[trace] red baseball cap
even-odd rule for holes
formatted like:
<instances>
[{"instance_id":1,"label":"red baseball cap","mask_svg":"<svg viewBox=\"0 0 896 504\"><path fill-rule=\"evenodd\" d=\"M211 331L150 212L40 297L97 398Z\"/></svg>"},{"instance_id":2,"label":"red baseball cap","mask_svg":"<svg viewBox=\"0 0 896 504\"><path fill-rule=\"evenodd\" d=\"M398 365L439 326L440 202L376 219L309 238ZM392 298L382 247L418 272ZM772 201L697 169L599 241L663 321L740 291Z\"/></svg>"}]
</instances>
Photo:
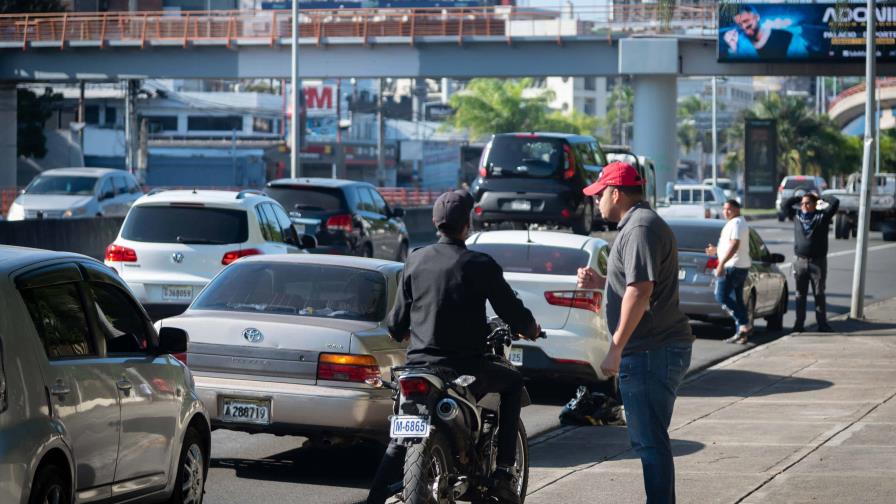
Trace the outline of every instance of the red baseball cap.
<instances>
[{"instance_id":1,"label":"red baseball cap","mask_svg":"<svg viewBox=\"0 0 896 504\"><path fill-rule=\"evenodd\" d=\"M600 175L598 181L583 189L583 193L588 196L599 195L609 186L642 186L646 183L634 167L629 164L619 161L615 161L605 166Z\"/></svg>"}]
</instances>

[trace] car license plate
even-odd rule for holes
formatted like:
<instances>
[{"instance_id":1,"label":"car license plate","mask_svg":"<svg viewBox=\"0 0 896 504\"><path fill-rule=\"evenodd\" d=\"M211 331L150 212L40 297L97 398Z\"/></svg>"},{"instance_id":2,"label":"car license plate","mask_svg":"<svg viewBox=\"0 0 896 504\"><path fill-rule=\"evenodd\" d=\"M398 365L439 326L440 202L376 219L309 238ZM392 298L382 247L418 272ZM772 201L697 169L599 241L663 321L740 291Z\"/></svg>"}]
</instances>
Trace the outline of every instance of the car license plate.
<instances>
[{"instance_id":1,"label":"car license plate","mask_svg":"<svg viewBox=\"0 0 896 504\"><path fill-rule=\"evenodd\" d=\"M170 301L191 301L193 297L193 286L164 285L162 299Z\"/></svg>"},{"instance_id":2,"label":"car license plate","mask_svg":"<svg viewBox=\"0 0 896 504\"><path fill-rule=\"evenodd\" d=\"M266 424L270 424L270 400L264 400L257 401L244 399L230 398L223 398L222 403L222 407L221 420L228 422Z\"/></svg>"},{"instance_id":3,"label":"car license plate","mask_svg":"<svg viewBox=\"0 0 896 504\"><path fill-rule=\"evenodd\" d=\"M398 415L390 417L391 424L390 431L390 437L395 438L425 438L429 436L430 426L429 417L425 416Z\"/></svg>"},{"instance_id":4,"label":"car license plate","mask_svg":"<svg viewBox=\"0 0 896 504\"><path fill-rule=\"evenodd\" d=\"M511 363L516 366L521 366L523 363L523 348L517 347L511 347L509 353L508 358Z\"/></svg>"},{"instance_id":5,"label":"car license plate","mask_svg":"<svg viewBox=\"0 0 896 504\"><path fill-rule=\"evenodd\" d=\"M531 211L531 202L528 200L512 200L510 206L511 210L518 211Z\"/></svg>"},{"instance_id":6,"label":"car license plate","mask_svg":"<svg viewBox=\"0 0 896 504\"><path fill-rule=\"evenodd\" d=\"M680 280L684 280L686 277L686 273L687 273L685 269L681 269L679 270L678 279Z\"/></svg>"}]
</instances>

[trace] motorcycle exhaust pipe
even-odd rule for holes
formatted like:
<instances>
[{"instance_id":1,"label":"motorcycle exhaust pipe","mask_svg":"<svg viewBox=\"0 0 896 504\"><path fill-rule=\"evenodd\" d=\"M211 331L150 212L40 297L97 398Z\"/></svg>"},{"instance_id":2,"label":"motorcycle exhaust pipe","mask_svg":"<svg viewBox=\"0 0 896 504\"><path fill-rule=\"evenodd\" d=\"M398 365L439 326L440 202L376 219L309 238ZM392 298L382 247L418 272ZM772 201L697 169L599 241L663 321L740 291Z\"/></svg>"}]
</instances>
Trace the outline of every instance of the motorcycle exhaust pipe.
<instances>
[{"instance_id":1,"label":"motorcycle exhaust pipe","mask_svg":"<svg viewBox=\"0 0 896 504\"><path fill-rule=\"evenodd\" d=\"M453 421L458 415L460 411L458 404L452 398L445 398L437 403L436 410L438 417L445 422Z\"/></svg>"}]
</instances>

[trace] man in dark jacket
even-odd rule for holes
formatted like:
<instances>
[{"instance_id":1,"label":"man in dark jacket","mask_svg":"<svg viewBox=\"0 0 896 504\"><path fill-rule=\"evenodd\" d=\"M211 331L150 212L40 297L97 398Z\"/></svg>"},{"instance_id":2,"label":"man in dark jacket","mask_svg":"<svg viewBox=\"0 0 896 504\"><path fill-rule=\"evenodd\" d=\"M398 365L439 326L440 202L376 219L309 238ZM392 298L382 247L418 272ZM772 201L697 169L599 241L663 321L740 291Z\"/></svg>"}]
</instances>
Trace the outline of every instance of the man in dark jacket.
<instances>
[{"instance_id":1,"label":"man in dark jacket","mask_svg":"<svg viewBox=\"0 0 896 504\"><path fill-rule=\"evenodd\" d=\"M414 251L408 257L398 287L395 303L388 319L390 335L399 342L411 336L407 352L408 365L435 365L449 367L461 374L474 375L477 379L469 388L477 396L492 392L499 393L501 398L494 494L504 503L519 502L515 480L516 444L523 386L522 375L515 369L486 359L488 329L485 304L488 300L495 312L516 333L527 339L537 339L541 330L530 312L516 296L503 277L502 269L489 255L466 249L465 241L470 229L470 214L474 205L474 198L464 190L442 194L433 206L433 222L442 235L437 243ZM388 493L385 489L404 461L403 445L391 443L375 478L367 503L383 502Z\"/></svg>"},{"instance_id":2,"label":"man in dark jacket","mask_svg":"<svg viewBox=\"0 0 896 504\"><path fill-rule=\"evenodd\" d=\"M794 218L794 243L795 259L793 265L793 271L796 283L796 320L792 332L803 332L806 312L806 300L810 283L814 292L817 332L832 332L827 322L825 293L827 270L828 237L830 225L839 207L839 200L831 195L822 199L829 205L823 210L818 210L817 205L819 198L815 193L807 193L802 196L794 196L787 201L785 208L791 208L798 200L801 205Z\"/></svg>"}]
</instances>

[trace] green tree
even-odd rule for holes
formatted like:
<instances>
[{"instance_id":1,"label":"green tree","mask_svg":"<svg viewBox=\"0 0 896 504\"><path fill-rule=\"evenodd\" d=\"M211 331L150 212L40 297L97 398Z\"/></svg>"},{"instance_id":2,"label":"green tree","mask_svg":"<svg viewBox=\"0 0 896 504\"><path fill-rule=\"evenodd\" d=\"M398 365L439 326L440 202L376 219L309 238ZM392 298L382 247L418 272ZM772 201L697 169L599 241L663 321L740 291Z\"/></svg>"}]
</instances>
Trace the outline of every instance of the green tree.
<instances>
[{"instance_id":1,"label":"green tree","mask_svg":"<svg viewBox=\"0 0 896 504\"><path fill-rule=\"evenodd\" d=\"M66 10L64 4L59 0L0 0L0 13L4 14L11 13L30 13L53 12L62 12Z\"/></svg>"},{"instance_id":2,"label":"green tree","mask_svg":"<svg viewBox=\"0 0 896 504\"><path fill-rule=\"evenodd\" d=\"M689 96L680 101L678 105L678 124L677 133L680 150L682 154L687 154L693 151L696 146L702 142L703 138L702 132L696 127L695 116L701 112L706 112L711 110L711 103L697 96Z\"/></svg>"},{"instance_id":3,"label":"green tree","mask_svg":"<svg viewBox=\"0 0 896 504\"><path fill-rule=\"evenodd\" d=\"M21 88L17 90L17 154L21 156L43 158L46 154L46 138L43 132L45 123L52 115L54 109L63 99L61 94L53 92L52 88L47 87L42 95L38 95L30 90Z\"/></svg>"},{"instance_id":4,"label":"green tree","mask_svg":"<svg viewBox=\"0 0 896 504\"><path fill-rule=\"evenodd\" d=\"M606 115L597 122L601 131L601 140L607 143L614 143L619 144L623 143L623 132L633 121L633 113L634 95L632 87L625 83L619 82L612 90L608 98ZM630 137L624 139L630 142Z\"/></svg>"},{"instance_id":5,"label":"green tree","mask_svg":"<svg viewBox=\"0 0 896 504\"><path fill-rule=\"evenodd\" d=\"M482 78L471 80L465 90L452 96L450 104L454 112L451 122L455 127L467 130L474 137L478 138L497 133L543 130L582 134L593 134L597 125L597 119L575 112L567 114L550 110L548 106L554 99L554 92L547 90L530 95L525 91L531 89L534 83L533 79L507 80Z\"/></svg>"}]
</instances>

